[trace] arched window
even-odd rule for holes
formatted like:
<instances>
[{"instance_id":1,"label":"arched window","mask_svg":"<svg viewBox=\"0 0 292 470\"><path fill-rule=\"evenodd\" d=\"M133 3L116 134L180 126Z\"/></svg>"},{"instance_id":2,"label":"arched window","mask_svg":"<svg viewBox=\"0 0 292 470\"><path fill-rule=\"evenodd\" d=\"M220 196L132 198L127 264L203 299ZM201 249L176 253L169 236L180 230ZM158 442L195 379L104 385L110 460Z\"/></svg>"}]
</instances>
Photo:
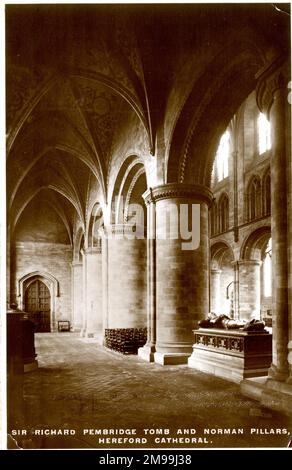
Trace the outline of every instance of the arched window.
<instances>
[{"instance_id":1,"label":"arched window","mask_svg":"<svg viewBox=\"0 0 292 470\"><path fill-rule=\"evenodd\" d=\"M264 215L270 215L271 211L271 182L270 171L268 171L265 176L263 182L263 203Z\"/></svg>"},{"instance_id":2,"label":"arched window","mask_svg":"<svg viewBox=\"0 0 292 470\"><path fill-rule=\"evenodd\" d=\"M263 272L264 296L267 297L271 297L272 293L272 241L270 237L265 253L263 261Z\"/></svg>"},{"instance_id":3,"label":"arched window","mask_svg":"<svg viewBox=\"0 0 292 470\"><path fill-rule=\"evenodd\" d=\"M219 204L219 229L220 233L225 232L229 227L229 200L228 195L224 194L220 197Z\"/></svg>"},{"instance_id":4,"label":"arched window","mask_svg":"<svg viewBox=\"0 0 292 470\"><path fill-rule=\"evenodd\" d=\"M247 216L248 220L253 220L261 216L261 184L260 180L257 176L253 176L251 180L248 187L247 196Z\"/></svg>"},{"instance_id":5,"label":"arched window","mask_svg":"<svg viewBox=\"0 0 292 470\"><path fill-rule=\"evenodd\" d=\"M228 164L230 148L230 135L229 131L225 131L220 140L219 144L215 158L213 169L212 180L215 182L219 182L228 176Z\"/></svg>"},{"instance_id":6,"label":"arched window","mask_svg":"<svg viewBox=\"0 0 292 470\"><path fill-rule=\"evenodd\" d=\"M271 147L271 139L270 124L266 117L263 113L259 113L257 124L258 128L258 145L259 153L260 155L264 153L270 149Z\"/></svg>"},{"instance_id":7,"label":"arched window","mask_svg":"<svg viewBox=\"0 0 292 470\"><path fill-rule=\"evenodd\" d=\"M216 234L218 232L217 225L218 227L217 220L217 211L218 213L217 203L214 201L212 205L210 210L211 228L211 234L212 236Z\"/></svg>"}]
</instances>

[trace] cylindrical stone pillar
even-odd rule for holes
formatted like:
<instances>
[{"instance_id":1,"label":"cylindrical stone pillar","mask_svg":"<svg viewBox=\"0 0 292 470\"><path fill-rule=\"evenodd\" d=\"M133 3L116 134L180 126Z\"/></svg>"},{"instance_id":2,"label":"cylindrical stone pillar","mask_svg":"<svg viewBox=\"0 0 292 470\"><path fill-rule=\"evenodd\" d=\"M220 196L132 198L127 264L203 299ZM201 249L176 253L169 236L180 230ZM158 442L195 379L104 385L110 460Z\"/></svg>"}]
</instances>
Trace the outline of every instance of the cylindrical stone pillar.
<instances>
[{"instance_id":1,"label":"cylindrical stone pillar","mask_svg":"<svg viewBox=\"0 0 292 470\"><path fill-rule=\"evenodd\" d=\"M187 359L192 354L193 335L192 331L197 324L208 312L208 270L209 266L208 233L208 206L210 205L212 196L210 191L206 187L198 185L178 184L171 183L151 188L144 196L146 203L148 199L155 203L155 232L156 236L155 245L155 298L156 340L154 361L163 365L187 363Z\"/></svg>"},{"instance_id":2,"label":"cylindrical stone pillar","mask_svg":"<svg viewBox=\"0 0 292 470\"><path fill-rule=\"evenodd\" d=\"M102 296L102 256L100 247L95 247L89 248L85 251L86 262L85 265L86 287L86 326L84 334L87 338L92 338L94 337L100 339L103 334Z\"/></svg>"},{"instance_id":3,"label":"cylindrical stone pillar","mask_svg":"<svg viewBox=\"0 0 292 470\"><path fill-rule=\"evenodd\" d=\"M287 101L287 92L282 87L274 91L274 99L270 111L270 118L272 134L271 179L271 225L272 247L273 293L272 297L273 305L273 363L270 370L271 376L282 380L286 378L288 374L288 277L287 213L286 155L285 134L285 109Z\"/></svg>"},{"instance_id":4,"label":"cylindrical stone pillar","mask_svg":"<svg viewBox=\"0 0 292 470\"><path fill-rule=\"evenodd\" d=\"M106 329L108 328L108 242L105 228L102 233L102 301L103 323L103 328Z\"/></svg>"},{"instance_id":5,"label":"cylindrical stone pillar","mask_svg":"<svg viewBox=\"0 0 292 470\"><path fill-rule=\"evenodd\" d=\"M210 276L210 311L215 313L218 314L221 312L220 305L220 284L221 272L223 272L219 269L211 269Z\"/></svg>"},{"instance_id":6,"label":"cylindrical stone pillar","mask_svg":"<svg viewBox=\"0 0 292 470\"><path fill-rule=\"evenodd\" d=\"M259 260L241 260L237 262L238 266L239 292L238 303L239 301L239 319L242 320L260 319L261 297L261 274L260 269L262 262Z\"/></svg>"},{"instance_id":7,"label":"cylindrical stone pillar","mask_svg":"<svg viewBox=\"0 0 292 470\"><path fill-rule=\"evenodd\" d=\"M72 284L72 327L73 331L81 331L82 327L82 311L84 307L83 302L83 269L82 262L78 261L73 261L71 266Z\"/></svg>"},{"instance_id":8,"label":"cylindrical stone pillar","mask_svg":"<svg viewBox=\"0 0 292 470\"><path fill-rule=\"evenodd\" d=\"M287 111L286 120L286 128L287 132L286 137L286 147L288 155L287 161L288 193L288 214L290 214L290 218L288 215L288 307L289 323L288 328L289 332L288 343L288 352L289 374L287 381L292 386L292 164L291 141L291 108L286 107Z\"/></svg>"},{"instance_id":9,"label":"cylindrical stone pillar","mask_svg":"<svg viewBox=\"0 0 292 470\"><path fill-rule=\"evenodd\" d=\"M80 333L80 337L84 337L86 333L87 322L86 301L87 281L87 266L86 268L87 260L86 253L84 249L81 250L82 260L82 282L83 298L82 319L82 327Z\"/></svg>"},{"instance_id":10,"label":"cylindrical stone pillar","mask_svg":"<svg viewBox=\"0 0 292 470\"><path fill-rule=\"evenodd\" d=\"M260 109L268 113L271 125L271 141L272 145L270 162L271 170L271 224L273 281L272 288L273 341L273 362L269 372L270 378L281 381L286 380L289 374L288 359L289 325L288 284L288 222L290 218L288 204L288 184L289 170L287 173L289 149L287 135L291 133L289 116L291 112L288 97L290 74L290 63L281 59L265 69L259 79L257 94L257 99Z\"/></svg>"},{"instance_id":11,"label":"cylindrical stone pillar","mask_svg":"<svg viewBox=\"0 0 292 470\"><path fill-rule=\"evenodd\" d=\"M146 267L146 239L144 235L144 226L142 229L138 228L136 233L133 232L133 225L128 225L117 224L106 227L108 252L107 258L108 260L107 283L108 287L107 324L108 328L139 328L146 327L147 322L146 305L146 290L147 286Z\"/></svg>"}]
</instances>

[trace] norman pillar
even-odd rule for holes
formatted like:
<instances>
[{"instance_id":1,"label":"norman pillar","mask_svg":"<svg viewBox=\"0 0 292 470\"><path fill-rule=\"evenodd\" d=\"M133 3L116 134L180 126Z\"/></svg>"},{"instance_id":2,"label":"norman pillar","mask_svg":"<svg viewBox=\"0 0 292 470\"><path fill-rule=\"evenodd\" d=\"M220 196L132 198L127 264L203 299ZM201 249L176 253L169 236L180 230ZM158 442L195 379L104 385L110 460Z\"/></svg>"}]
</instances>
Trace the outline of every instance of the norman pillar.
<instances>
[{"instance_id":1,"label":"norman pillar","mask_svg":"<svg viewBox=\"0 0 292 470\"><path fill-rule=\"evenodd\" d=\"M156 225L155 202L151 196L153 190L150 190L150 198L147 190L146 195L147 219L147 342L143 348L139 348L138 355L143 359L149 362L154 362L154 357L156 341L156 239Z\"/></svg>"},{"instance_id":2,"label":"norman pillar","mask_svg":"<svg viewBox=\"0 0 292 470\"><path fill-rule=\"evenodd\" d=\"M85 252L86 260L86 294L85 298L86 310L86 322L85 337L92 338L94 337L100 339L103 334L102 307L102 263L101 246L96 247L87 248Z\"/></svg>"},{"instance_id":3,"label":"norman pillar","mask_svg":"<svg viewBox=\"0 0 292 470\"><path fill-rule=\"evenodd\" d=\"M144 194L145 204L150 204L152 215L152 236L155 228L155 238L149 245L149 262L150 286L148 292L149 321L156 336L150 337L150 344L155 342L154 361L162 365L187 363L188 357L192 354L193 335L192 330L196 327L199 320L206 316L208 312L208 270L209 266L208 209L212 199L212 195L209 189L203 186L171 183L152 188Z\"/></svg>"},{"instance_id":4,"label":"norman pillar","mask_svg":"<svg viewBox=\"0 0 292 470\"><path fill-rule=\"evenodd\" d=\"M82 327L82 309L84 308L83 301L83 280L82 275L83 269L82 262L78 261L73 261L71 266L72 280L72 319L73 317L72 327L73 331L81 331Z\"/></svg>"},{"instance_id":5,"label":"norman pillar","mask_svg":"<svg viewBox=\"0 0 292 470\"><path fill-rule=\"evenodd\" d=\"M215 313L217 314L221 313L220 296L220 284L221 272L223 272L219 269L211 269L210 274L210 298L211 296L210 303L210 311Z\"/></svg>"},{"instance_id":6,"label":"norman pillar","mask_svg":"<svg viewBox=\"0 0 292 470\"><path fill-rule=\"evenodd\" d=\"M273 281L272 296L273 332L273 362L268 375L273 379L280 381L286 380L288 376L288 357L289 325L288 314L289 310L288 301L288 255L290 242L288 238L288 228L291 223L291 212L289 215L288 200L289 176L290 172L288 166L290 148L287 144L287 134L290 134L290 106L288 100L288 82L290 78L290 65L281 58L277 62L271 65L264 70L259 78L257 98L259 107L268 114L271 125L271 132L272 150L270 163L271 167L271 224Z\"/></svg>"},{"instance_id":7,"label":"norman pillar","mask_svg":"<svg viewBox=\"0 0 292 470\"><path fill-rule=\"evenodd\" d=\"M106 227L107 237L107 258L108 262L107 275L107 289L108 293L107 310L107 328L141 328L146 327L147 318L146 313L146 290L147 286L146 269L146 241L144 233L144 227L138 227L135 233L132 225L115 224Z\"/></svg>"}]
</instances>

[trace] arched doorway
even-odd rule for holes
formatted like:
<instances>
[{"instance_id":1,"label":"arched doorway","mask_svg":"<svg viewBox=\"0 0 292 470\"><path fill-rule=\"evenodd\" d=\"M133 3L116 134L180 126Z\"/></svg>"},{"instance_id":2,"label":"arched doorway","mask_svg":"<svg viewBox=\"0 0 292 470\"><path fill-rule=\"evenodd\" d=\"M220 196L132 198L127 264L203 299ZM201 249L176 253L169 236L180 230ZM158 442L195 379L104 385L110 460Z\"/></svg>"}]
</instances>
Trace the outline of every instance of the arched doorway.
<instances>
[{"instance_id":1,"label":"arched doorway","mask_svg":"<svg viewBox=\"0 0 292 470\"><path fill-rule=\"evenodd\" d=\"M29 318L35 323L35 332L50 332L51 330L50 326L51 322L51 300L50 291L43 281L37 279L28 285L25 294L25 311L29 314Z\"/></svg>"}]
</instances>

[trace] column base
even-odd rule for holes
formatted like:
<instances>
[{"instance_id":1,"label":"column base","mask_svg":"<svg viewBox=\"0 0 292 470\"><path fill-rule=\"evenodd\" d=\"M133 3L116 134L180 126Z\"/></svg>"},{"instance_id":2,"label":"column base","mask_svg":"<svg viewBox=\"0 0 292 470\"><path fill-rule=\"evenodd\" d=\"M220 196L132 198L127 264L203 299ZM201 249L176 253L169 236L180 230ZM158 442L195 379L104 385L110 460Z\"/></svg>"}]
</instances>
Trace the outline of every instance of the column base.
<instances>
[{"instance_id":1,"label":"column base","mask_svg":"<svg viewBox=\"0 0 292 470\"><path fill-rule=\"evenodd\" d=\"M292 385L286 382L278 381L269 378L262 382L259 377L254 379L245 379L240 384L240 390L243 395L256 400L264 407L280 412L289 416L292 416Z\"/></svg>"},{"instance_id":2,"label":"column base","mask_svg":"<svg viewBox=\"0 0 292 470\"><path fill-rule=\"evenodd\" d=\"M80 333L82 329L81 326L76 325L75 327L75 325L73 326L72 327L70 331L76 333Z\"/></svg>"},{"instance_id":3,"label":"column base","mask_svg":"<svg viewBox=\"0 0 292 470\"><path fill-rule=\"evenodd\" d=\"M102 333L95 331L89 330L85 330L83 333L83 337L86 338L91 339L95 339L98 344L103 345L103 339L104 337Z\"/></svg>"},{"instance_id":4,"label":"column base","mask_svg":"<svg viewBox=\"0 0 292 470\"><path fill-rule=\"evenodd\" d=\"M270 379L278 381L283 382L287 380L289 376L289 371L287 367L287 370L280 370L273 364L272 364L268 372L268 376Z\"/></svg>"},{"instance_id":5,"label":"column base","mask_svg":"<svg viewBox=\"0 0 292 470\"><path fill-rule=\"evenodd\" d=\"M187 364L191 353L169 353L155 352L154 355L154 362L159 364L162 365L176 365Z\"/></svg>"},{"instance_id":6,"label":"column base","mask_svg":"<svg viewBox=\"0 0 292 470\"><path fill-rule=\"evenodd\" d=\"M85 331L83 336L86 338L89 338L94 339L95 335L95 333L89 330L87 330Z\"/></svg>"},{"instance_id":7,"label":"column base","mask_svg":"<svg viewBox=\"0 0 292 470\"><path fill-rule=\"evenodd\" d=\"M24 364L24 373L29 372L30 372L37 369L38 367L38 361L36 360L32 360L34 361Z\"/></svg>"},{"instance_id":8,"label":"column base","mask_svg":"<svg viewBox=\"0 0 292 470\"><path fill-rule=\"evenodd\" d=\"M155 346L152 346L146 345L138 349L138 356L143 360L147 362L154 362Z\"/></svg>"},{"instance_id":9,"label":"column base","mask_svg":"<svg viewBox=\"0 0 292 470\"><path fill-rule=\"evenodd\" d=\"M103 346L104 346L104 334L102 333L96 333L95 336L96 340L98 345Z\"/></svg>"}]
</instances>

